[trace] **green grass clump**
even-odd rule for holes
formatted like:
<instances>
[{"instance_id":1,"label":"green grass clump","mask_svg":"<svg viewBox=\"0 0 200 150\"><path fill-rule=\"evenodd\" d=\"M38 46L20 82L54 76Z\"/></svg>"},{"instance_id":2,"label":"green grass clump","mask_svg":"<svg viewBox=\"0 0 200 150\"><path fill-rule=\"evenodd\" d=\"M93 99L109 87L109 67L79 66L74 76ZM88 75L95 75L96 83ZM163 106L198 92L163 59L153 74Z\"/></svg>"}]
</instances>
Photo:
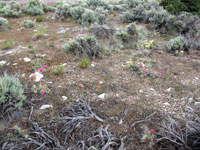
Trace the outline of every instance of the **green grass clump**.
<instances>
[{"instance_id":1,"label":"green grass clump","mask_svg":"<svg viewBox=\"0 0 200 150\"><path fill-rule=\"evenodd\" d=\"M0 17L0 31L4 31L8 29L8 23L7 19Z\"/></svg>"},{"instance_id":2,"label":"green grass clump","mask_svg":"<svg viewBox=\"0 0 200 150\"><path fill-rule=\"evenodd\" d=\"M42 37L44 37L47 31L45 27L43 26L38 26L37 29L36 33L33 35L33 39L37 40Z\"/></svg>"},{"instance_id":3,"label":"green grass clump","mask_svg":"<svg viewBox=\"0 0 200 150\"><path fill-rule=\"evenodd\" d=\"M55 75L61 75L63 72L64 66L62 65L57 65L55 71L54 70Z\"/></svg>"},{"instance_id":4,"label":"green grass clump","mask_svg":"<svg viewBox=\"0 0 200 150\"><path fill-rule=\"evenodd\" d=\"M41 16L37 16L36 18L36 22L43 22L43 17Z\"/></svg>"},{"instance_id":5,"label":"green grass clump","mask_svg":"<svg viewBox=\"0 0 200 150\"><path fill-rule=\"evenodd\" d=\"M3 50L7 50L12 48L14 44L15 43L11 40L9 41L8 41L3 42L3 44L1 48Z\"/></svg>"},{"instance_id":6,"label":"green grass clump","mask_svg":"<svg viewBox=\"0 0 200 150\"><path fill-rule=\"evenodd\" d=\"M88 59L82 59L79 65L80 67L80 68L84 69L88 68L89 64L90 64L90 60Z\"/></svg>"}]
</instances>

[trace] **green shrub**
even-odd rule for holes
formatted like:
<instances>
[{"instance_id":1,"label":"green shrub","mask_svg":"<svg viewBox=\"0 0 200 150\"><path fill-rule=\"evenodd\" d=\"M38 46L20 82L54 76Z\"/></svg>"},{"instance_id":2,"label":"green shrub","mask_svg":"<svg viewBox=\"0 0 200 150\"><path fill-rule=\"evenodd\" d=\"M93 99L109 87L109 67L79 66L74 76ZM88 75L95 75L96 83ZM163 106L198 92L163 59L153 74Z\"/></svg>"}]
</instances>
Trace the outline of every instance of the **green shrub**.
<instances>
[{"instance_id":1,"label":"green shrub","mask_svg":"<svg viewBox=\"0 0 200 150\"><path fill-rule=\"evenodd\" d=\"M91 25L91 24L99 22L98 14L94 11L89 9L85 9L85 11L82 15L81 23L82 25L87 26Z\"/></svg>"},{"instance_id":2,"label":"green shrub","mask_svg":"<svg viewBox=\"0 0 200 150\"><path fill-rule=\"evenodd\" d=\"M174 14L178 14L183 11L185 11L190 12L194 14L199 14L200 16L200 1L198 0L161 0L160 5L162 6L171 13Z\"/></svg>"},{"instance_id":3,"label":"green shrub","mask_svg":"<svg viewBox=\"0 0 200 150\"><path fill-rule=\"evenodd\" d=\"M36 18L36 22L43 22L43 17L41 16L37 16Z\"/></svg>"},{"instance_id":4,"label":"green shrub","mask_svg":"<svg viewBox=\"0 0 200 150\"><path fill-rule=\"evenodd\" d=\"M84 8L80 6L75 6L77 7L74 7L70 9L70 13L73 19L77 21L77 22L81 22L82 16L82 15L85 11L85 9Z\"/></svg>"},{"instance_id":5,"label":"green shrub","mask_svg":"<svg viewBox=\"0 0 200 150\"><path fill-rule=\"evenodd\" d=\"M9 114L13 111L17 109L22 106L23 102L26 98L24 94L24 90L19 80L20 79L15 78L14 76L10 76L6 74L3 75L5 76L0 77L0 113L3 117L5 114Z\"/></svg>"},{"instance_id":6,"label":"green shrub","mask_svg":"<svg viewBox=\"0 0 200 150\"><path fill-rule=\"evenodd\" d=\"M62 65L57 65L54 73L56 74L54 75L59 75L63 73L64 66Z\"/></svg>"},{"instance_id":7,"label":"green shrub","mask_svg":"<svg viewBox=\"0 0 200 150\"><path fill-rule=\"evenodd\" d=\"M128 44L130 41L130 35L125 31L117 31L115 35L117 39L121 41L123 45L124 44Z\"/></svg>"},{"instance_id":8,"label":"green shrub","mask_svg":"<svg viewBox=\"0 0 200 150\"><path fill-rule=\"evenodd\" d=\"M86 2L88 7L94 10L99 7L102 7L104 9L110 10L111 8L107 2L103 0L87 0Z\"/></svg>"},{"instance_id":9,"label":"green shrub","mask_svg":"<svg viewBox=\"0 0 200 150\"><path fill-rule=\"evenodd\" d=\"M3 18L0 17L0 31L4 31L7 30L8 26L8 22L7 19Z\"/></svg>"},{"instance_id":10,"label":"green shrub","mask_svg":"<svg viewBox=\"0 0 200 150\"><path fill-rule=\"evenodd\" d=\"M82 59L79 65L80 67L80 68L84 69L88 68L89 64L90 64L90 60L86 59Z\"/></svg>"},{"instance_id":11,"label":"green shrub","mask_svg":"<svg viewBox=\"0 0 200 150\"><path fill-rule=\"evenodd\" d=\"M128 11L124 12L120 17L120 20L124 23L130 23L134 21L135 21L134 16L130 11Z\"/></svg>"},{"instance_id":12,"label":"green shrub","mask_svg":"<svg viewBox=\"0 0 200 150\"><path fill-rule=\"evenodd\" d=\"M166 44L167 51L171 52L182 51L184 50L184 37L180 36L176 37L168 41Z\"/></svg>"},{"instance_id":13,"label":"green shrub","mask_svg":"<svg viewBox=\"0 0 200 150\"><path fill-rule=\"evenodd\" d=\"M38 39L44 36L45 36L46 32L46 28L43 26L39 26L38 28L37 26L37 31L36 32L33 36L33 39L37 40Z\"/></svg>"},{"instance_id":14,"label":"green shrub","mask_svg":"<svg viewBox=\"0 0 200 150\"><path fill-rule=\"evenodd\" d=\"M14 44L15 43L11 40L9 41L8 41L3 42L3 44L1 48L3 50L7 50L12 48Z\"/></svg>"},{"instance_id":15,"label":"green shrub","mask_svg":"<svg viewBox=\"0 0 200 150\"><path fill-rule=\"evenodd\" d=\"M64 20L70 17L71 17L70 11L71 7L69 4L65 4L61 5L58 5L56 9L55 16L56 19L59 19Z\"/></svg>"},{"instance_id":16,"label":"green shrub","mask_svg":"<svg viewBox=\"0 0 200 150\"><path fill-rule=\"evenodd\" d=\"M35 16L36 15L41 15L45 13L45 12L54 11L55 11L55 8L50 6L48 6L43 2L40 0L29 0L29 1L25 9L25 11L27 14Z\"/></svg>"},{"instance_id":17,"label":"green shrub","mask_svg":"<svg viewBox=\"0 0 200 150\"><path fill-rule=\"evenodd\" d=\"M20 17L21 13L21 11L20 4L14 1L12 1L6 5L2 5L2 8L0 8L0 16L9 17L15 18Z\"/></svg>"},{"instance_id":18,"label":"green shrub","mask_svg":"<svg viewBox=\"0 0 200 150\"><path fill-rule=\"evenodd\" d=\"M138 36L138 31L135 23L132 23L128 25L127 28L127 33L130 35Z\"/></svg>"},{"instance_id":19,"label":"green shrub","mask_svg":"<svg viewBox=\"0 0 200 150\"><path fill-rule=\"evenodd\" d=\"M22 27L29 28L33 28L35 26L35 22L31 20L25 20L21 22L20 25Z\"/></svg>"},{"instance_id":20,"label":"green shrub","mask_svg":"<svg viewBox=\"0 0 200 150\"><path fill-rule=\"evenodd\" d=\"M6 2L2 1L0 3L0 9L1 9L6 6Z\"/></svg>"},{"instance_id":21,"label":"green shrub","mask_svg":"<svg viewBox=\"0 0 200 150\"><path fill-rule=\"evenodd\" d=\"M63 46L63 51L67 53L71 53L76 55L83 56L91 58L95 57L99 58L101 55L103 51L103 50L97 43L97 41L95 37L89 35L85 35L83 36L82 36L74 40L70 40L68 43Z\"/></svg>"}]
</instances>

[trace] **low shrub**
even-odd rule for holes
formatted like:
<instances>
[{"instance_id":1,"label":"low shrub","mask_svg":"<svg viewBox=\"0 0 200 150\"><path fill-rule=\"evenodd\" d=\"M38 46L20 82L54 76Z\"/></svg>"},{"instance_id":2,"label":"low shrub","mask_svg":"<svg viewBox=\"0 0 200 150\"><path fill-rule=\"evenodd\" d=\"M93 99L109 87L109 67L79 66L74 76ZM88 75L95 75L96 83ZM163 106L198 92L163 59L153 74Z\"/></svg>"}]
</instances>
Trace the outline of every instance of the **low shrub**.
<instances>
[{"instance_id":1,"label":"low shrub","mask_svg":"<svg viewBox=\"0 0 200 150\"><path fill-rule=\"evenodd\" d=\"M5 1L1 1L0 4L0 9L1 9L6 6L6 2Z\"/></svg>"},{"instance_id":2,"label":"low shrub","mask_svg":"<svg viewBox=\"0 0 200 150\"><path fill-rule=\"evenodd\" d=\"M20 25L22 27L29 28L33 28L35 26L35 22L31 20L25 20L21 22Z\"/></svg>"},{"instance_id":3,"label":"low shrub","mask_svg":"<svg viewBox=\"0 0 200 150\"><path fill-rule=\"evenodd\" d=\"M83 36L82 36L74 40L70 40L68 43L63 46L63 51L67 53L71 53L76 55L83 56L91 58L96 57L96 58L100 58L103 51L103 50L97 43L97 41L95 37L89 35L85 35Z\"/></svg>"},{"instance_id":4,"label":"low shrub","mask_svg":"<svg viewBox=\"0 0 200 150\"><path fill-rule=\"evenodd\" d=\"M80 68L84 69L88 68L89 64L90 64L90 60L88 59L82 59L79 65L80 67Z\"/></svg>"},{"instance_id":5,"label":"low shrub","mask_svg":"<svg viewBox=\"0 0 200 150\"><path fill-rule=\"evenodd\" d=\"M64 66L62 65L57 65L55 71L54 70L55 75L61 75L63 72Z\"/></svg>"},{"instance_id":6,"label":"low shrub","mask_svg":"<svg viewBox=\"0 0 200 150\"><path fill-rule=\"evenodd\" d=\"M132 23L128 25L127 28L127 33L130 35L138 36L138 31L135 23Z\"/></svg>"},{"instance_id":7,"label":"low shrub","mask_svg":"<svg viewBox=\"0 0 200 150\"><path fill-rule=\"evenodd\" d=\"M103 0L87 0L86 3L88 7L94 10L99 7L102 7L104 9L110 10L111 8L107 2Z\"/></svg>"},{"instance_id":8,"label":"low shrub","mask_svg":"<svg viewBox=\"0 0 200 150\"><path fill-rule=\"evenodd\" d=\"M3 42L3 44L1 48L3 50L7 50L12 48L14 44L15 43L11 40L9 41L8 41Z\"/></svg>"},{"instance_id":9,"label":"low shrub","mask_svg":"<svg viewBox=\"0 0 200 150\"><path fill-rule=\"evenodd\" d=\"M21 11L20 4L15 1L11 1L11 2L5 5L4 4L5 3L1 3L4 5L1 6L0 11L0 16L9 17L15 18L20 17L21 13Z\"/></svg>"},{"instance_id":10,"label":"low shrub","mask_svg":"<svg viewBox=\"0 0 200 150\"><path fill-rule=\"evenodd\" d=\"M36 18L36 22L43 22L43 17L41 16L37 16Z\"/></svg>"},{"instance_id":11,"label":"low shrub","mask_svg":"<svg viewBox=\"0 0 200 150\"><path fill-rule=\"evenodd\" d=\"M85 11L82 15L81 24L85 26L88 26L99 21L98 14L94 11L89 9L85 9Z\"/></svg>"},{"instance_id":12,"label":"low shrub","mask_svg":"<svg viewBox=\"0 0 200 150\"><path fill-rule=\"evenodd\" d=\"M176 37L168 41L166 44L167 51L171 52L182 51L184 50L184 37L180 36Z\"/></svg>"},{"instance_id":13,"label":"low shrub","mask_svg":"<svg viewBox=\"0 0 200 150\"><path fill-rule=\"evenodd\" d=\"M128 44L131 40L130 35L125 31L118 31L115 33L115 37L123 43L121 44Z\"/></svg>"},{"instance_id":14,"label":"low shrub","mask_svg":"<svg viewBox=\"0 0 200 150\"><path fill-rule=\"evenodd\" d=\"M36 32L33 36L33 39L37 40L42 37L45 36L46 32L46 28L43 26L39 26L38 28L37 26L37 31Z\"/></svg>"},{"instance_id":15,"label":"low shrub","mask_svg":"<svg viewBox=\"0 0 200 150\"><path fill-rule=\"evenodd\" d=\"M55 16L56 19L59 19L64 20L70 17L71 17L71 13L70 12L71 6L68 4L64 4L62 5L58 5L56 9Z\"/></svg>"},{"instance_id":16,"label":"low shrub","mask_svg":"<svg viewBox=\"0 0 200 150\"><path fill-rule=\"evenodd\" d=\"M0 31L4 31L7 30L8 26L8 22L7 19L3 18L0 17Z\"/></svg>"},{"instance_id":17,"label":"low shrub","mask_svg":"<svg viewBox=\"0 0 200 150\"><path fill-rule=\"evenodd\" d=\"M81 22L82 16L82 15L85 11L85 8L84 8L80 6L75 6L77 7L74 7L70 9L70 13L73 19L77 21L77 22Z\"/></svg>"},{"instance_id":18,"label":"low shrub","mask_svg":"<svg viewBox=\"0 0 200 150\"><path fill-rule=\"evenodd\" d=\"M29 1L25 9L25 11L27 14L35 16L36 15L41 15L45 13L46 12L50 12L48 11L52 12L50 11L55 11L55 8L50 6L48 6L43 2L40 0L29 0Z\"/></svg>"},{"instance_id":19,"label":"low shrub","mask_svg":"<svg viewBox=\"0 0 200 150\"><path fill-rule=\"evenodd\" d=\"M7 115L5 114L11 115L12 112L17 109L21 107L23 103L23 102L26 98L24 94L24 90L19 80L20 79L15 78L14 76L10 76L6 74L3 75L5 76L0 77L0 112L1 116Z\"/></svg>"},{"instance_id":20,"label":"low shrub","mask_svg":"<svg viewBox=\"0 0 200 150\"><path fill-rule=\"evenodd\" d=\"M101 38L105 38L109 39L111 35L112 36L115 32L115 30L107 25L103 25L95 24L94 25L90 27L91 32L97 37Z\"/></svg>"}]
</instances>

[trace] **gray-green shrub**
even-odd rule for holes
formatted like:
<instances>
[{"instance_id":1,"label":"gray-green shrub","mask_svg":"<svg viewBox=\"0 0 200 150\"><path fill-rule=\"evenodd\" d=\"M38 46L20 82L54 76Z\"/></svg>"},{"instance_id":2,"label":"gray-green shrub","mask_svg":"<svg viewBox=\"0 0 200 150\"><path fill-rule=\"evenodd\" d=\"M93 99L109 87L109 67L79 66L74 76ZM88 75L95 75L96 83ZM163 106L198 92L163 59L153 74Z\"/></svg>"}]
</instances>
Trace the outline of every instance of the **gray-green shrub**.
<instances>
[{"instance_id":1,"label":"gray-green shrub","mask_svg":"<svg viewBox=\"0 0 200 150\"><path fill-rule=\"evenodd\" d=\"M88 26L94 23L99 22L98 14L94 11L90 9L85 9L85 11L82 15L81 24L85 26Z\"/></svg>"},{"instance_id":2,"label":"gray-green shrub","mask_svg":"<svg viewBox=\"0 0 200 150\"><path fill-rule=\"evenodd\" d=\"M101 57L101 55L103 51L103 49L99 46L95 37L90 35L83 35L85 36L78 37L78 38L74 40L70 40L68 43L63 46L63 51L67 53L71 53L77 55L86 57L91 58L95 57L97 58Z\"/></svg>"},{"instance_id":3,"label":"gray-green shrub","mask_svg":"<svg viewBox=\"0 0 200 150\"><path fill-rule=\"evenodd\" d=\"M21 12L20 4L15 1L11 1L11 2L5 5L3 4L1 7L3 8L0 8L0 16L9 17L15 18L20 17L22 10Z\"/></svg>"},{"instance_id":4,"label":"gray-green shrub","mask_svg":"<svg viewBox=\"0 0 200 150\"><path fill-rule=\"evenodd\" d=\"M35 26L35 22L31 20L25 20L21 22L20 25L22 27L29 28L33 28Z\"/></svg>"},{"instance_id":5,"label":"gray-green shrub","mask_svg":"<svg viewBox=\"0 0 200 150\"><path fill-rule=\"evenodd\" d=\"M177 37L176 37L168 41L166 44L167 51L172 52L184 50L184 37L180 36L179 36Z\"/></svg>"},{"instance_id":6,"label":"gray-green shrub","mask_svg":"<svg viewBox=\"0 0 200 150\"><path fill-rule=\"evenodd\" d=\"M7 19L0 17L0 31L4 31L7 30L8 26L8 23Z\"/></svg>"},{"instance_id":7,"label":"gray-green shrub","mask_svg":"<svg viewBox=\"0 0 200 150\"><path fill-rule=\"evenodd\" d=\"M23 102L26 98L26 96L24 94L24 90L19 80L20 79L15 78L14 76L10 76L6 74L3 75L5 76L0 77L0 114L3 116L7 114L9 115L15 110L22 106Z\"/></svg>"},{"instance_id":8,"label":"gray-green shrub","mask_svg":"<svg viewBox=\"0 0 200 150\"><path fill-rule=\"evenodd\" d=\"M102 7L104 9L110 10L111 8L108 3L109 2L107 2L103 0L87 0L86 2L88 7L94 10L99 7Z\"/></svg>"},{"instance_id":9,"label":"gray-green shrub","mask_svg":"<svg viewBox=\"0 0 200 150\"><path fill-rule=\"evenodd\" d=\"M70 9L70 13L73 19L77 21L77 22L81 22L82 15L85 11L85 8L84 8L80 6L75 6L77 7L74 7Z\"/></svg>"},{"instance_id":10,"label":"gray-green shrub","mask_svg":"<svg viewBox=\"0 0 200 150\"><path fill-rule=\"evenodd\" d=\"M70 8L71 10L71 5L67 4L62 4L64 5L58 5L56 9L55 16L56 19L59 19L64 20L70 17L71 17Z\"/></svg>"}]
</instances>

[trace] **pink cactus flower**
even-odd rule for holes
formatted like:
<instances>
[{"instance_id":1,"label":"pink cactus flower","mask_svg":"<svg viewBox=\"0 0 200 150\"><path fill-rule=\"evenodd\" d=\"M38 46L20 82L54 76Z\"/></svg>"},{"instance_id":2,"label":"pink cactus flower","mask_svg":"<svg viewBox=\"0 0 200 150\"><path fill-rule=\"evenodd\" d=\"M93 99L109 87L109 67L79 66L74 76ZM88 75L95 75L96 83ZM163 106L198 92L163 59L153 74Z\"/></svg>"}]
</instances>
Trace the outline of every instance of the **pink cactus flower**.
<instances>
[{"instance_id":1,"label":"pink cactus flower","mask_svg":"<svg viewBox=\"0 0 200 150\"><path fill-rule=\"evenodd\" d=\"M154 129L151 129L150 133L151 132L152 135L155 131Z\"/></svg>"},{"instance_id":2,"label":"pink cactus flower","mask_svg":"<svg viewBox=\"0 0 200 150\"><path fill-rule=\"evenodd\" d=\"M147 74L149 73L148 70L145 70L144 73Z\"/></svg>"},{"instance_id":3,"label":"pink cactus flower","mask_svg":"<svg viewBox=\"0 0 200 150\"><path fill-rule=\"evenodd\" d=\"M162 76L162 73L160 72L158 72L158 75Z\"/></svg>"},{"instance_id":4,"label":"pink cactus flower","mask_svg":"<svg viewBox=\"0 0 200 150\"><path fill-rule=\"evenodd\" d=\"M37 69L41 72L43 72L43 69L41 68Z\"/></svg>"},{"instance_id":5,"label":"pink cactus flower","mask_svg":"<svg viewBox=\"0 0 200 150\"><path fill-rule=\"evenodd\" d=\"M46 65L44 65L43 68L45 68L45 69L49 67Z\"/></svg>"},{"instance_id":6,"label":"pink cactus flower","mask_svg":"<svg viewBox=\"0 0 200 150\"><path fill-rule=\"evenodd\" d=\"M141 68L143 68L143 65L138 66Z\"/></svg>"},{"instance_id":7,"label":"pink cactus flower","mask_svg":"<svg viewBox=\"0 0 200 150\"><path fill-rule=\"evenodd\" d=\"M41 93L41 95L44 95L45 93L46 92L42 90Z\"/></svg>"}]
</instances>

